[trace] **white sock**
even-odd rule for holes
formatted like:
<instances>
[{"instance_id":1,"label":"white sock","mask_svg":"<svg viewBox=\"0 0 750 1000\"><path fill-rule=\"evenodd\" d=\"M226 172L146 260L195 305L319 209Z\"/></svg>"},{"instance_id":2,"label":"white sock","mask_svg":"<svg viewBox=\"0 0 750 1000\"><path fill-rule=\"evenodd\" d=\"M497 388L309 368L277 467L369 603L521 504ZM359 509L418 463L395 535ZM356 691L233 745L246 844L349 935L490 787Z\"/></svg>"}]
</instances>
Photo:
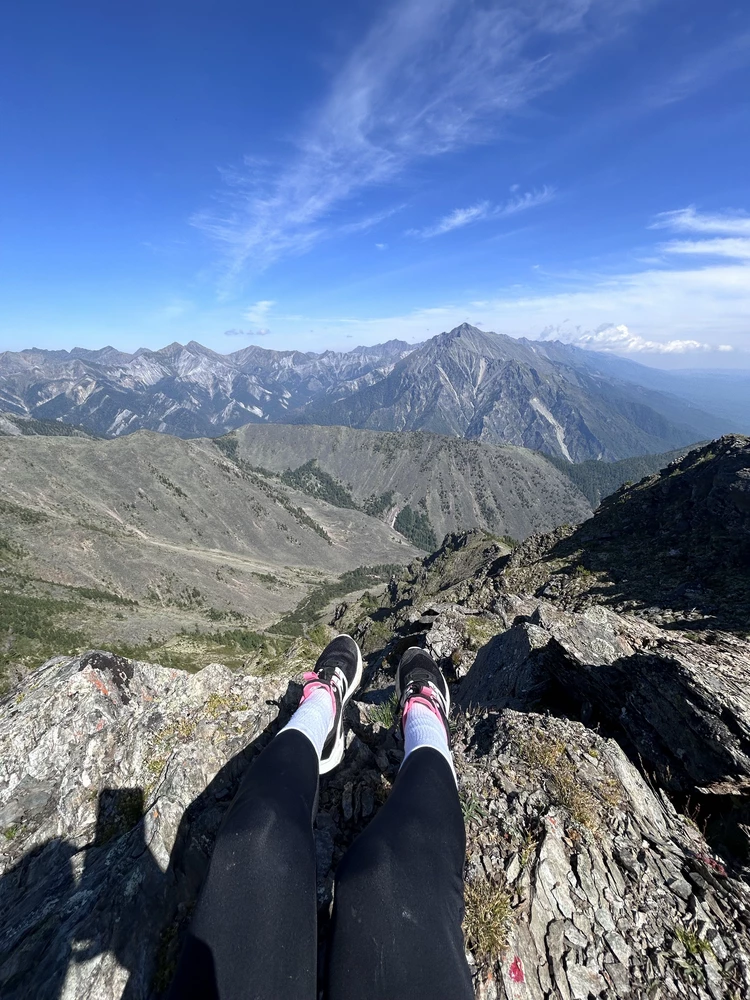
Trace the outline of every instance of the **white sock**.
<instances>
[{"instance_id":1,"label":"white sock","mask_svg":"<svg viewBox=\"0 0 750 1000\"><path fill-rule=\"evenodd\" d=\"M334 721L334 708L331 693L323 687L313 690L309 697L300 705L288 723L281 731L296 730L308 737L315 749L320 760L323 748Z\"/></svg>"},{"instance_id":2,"label":"white sock","mask_svg":"<svg viewBox=\"0 0 750 1000\"><path fill-rule=\"evenodd\" d=\"M428 708L424 705L417 703L411 706L407 714L404 729L405 751L404 760L413 752L422 747L431 747L439 752L448 761L455 780L456 777L445 728L441 720Z\"/></svg>"}]
</instances>

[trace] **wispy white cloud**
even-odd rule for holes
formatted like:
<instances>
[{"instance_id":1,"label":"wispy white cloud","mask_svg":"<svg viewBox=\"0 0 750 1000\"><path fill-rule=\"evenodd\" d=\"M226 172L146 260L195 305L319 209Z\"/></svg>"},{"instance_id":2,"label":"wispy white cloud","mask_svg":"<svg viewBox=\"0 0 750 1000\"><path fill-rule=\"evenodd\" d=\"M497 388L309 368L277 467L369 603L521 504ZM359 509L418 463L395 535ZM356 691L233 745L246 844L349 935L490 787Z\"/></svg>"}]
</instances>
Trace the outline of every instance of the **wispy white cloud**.
<instances>
[{"instance_id":1,"label":"wispy white cloud","mask_svg":"<svg viewBox=\"0 0 750 1000\"><path fill-rule=\"evenodd\" d=\"M750 50L750 32L741 32L699 54L691 53L682 64L671 70L659 84L650 86L646 93L646 106L653 108L662 108L686 99L698 91L712 85L728 73L746 66Z\"/></svg>"},{"instance_id":2,"label":"wispy white cloud","mask_svg":"<svg viewBox=\"0 0 750 1000\"><path fill-rule=\"evenodd\" d=\"M447 214L434 225L423 229L409 229L405 235L429 238L446 233L455 229L460 228L482 219L486 219L491 209L491 205L487 200L466 208L458 208Z\"/></svg>"},{"instance_id":3,"label":"wispy white cloud","mask_svg":"<svg viewBox=\"0 0 750 1000\"><path fill-rule=\"evenodd\" d=\"M346 235L369 231L385 220L403 209L404 205L397 205L359 220L344 224L341 224L336 227L336 232L341 235Z\"/></svg>"},{"instance_id":4,"label":"wispy white cloud","mask_svg":"<svg viewBox=\"0 0 750 1000\"><path fill-rule=\"evenodd\" d=\"M273 307L276 304L274 300L259 300L250 306L244 313L244 318L252 323L260 324L264 322L269 312Z\"/></svg>"},{"instance_id":5,"label":"wispy white cloud","mask_svg":"<svg viewBox=\"0 0 750 1000\"><path fill-rule=\"evenodd\" d=\"M515 195L504 204L495 206L488 201L483 201L467 208L456 209L442 218L435 225L420 229L410 229L406 234L423 238L431 238L482 220L495 219L513 215L548 202L555 196L554 188L545 185L542 189L528 192L521 195Z\"/></svg>"},{"instance_id":6,"label":"wispy white cloud","mask_svg":"<svg viewBox=\"0 0 750 1000\"><path fill-rule=\"evenodd\" d=\"M750 215L741 212L713 213L700 213L695 206L691 205L681 209L659 213L650 225L651 229L670 229L686 232L743 236L750 236Z\"/></svg>"},{"instance_id":7,"label":"wispy white cloud","mask_svg":"<svg viewBox=\"0 0 750 1000\"><path fill-rule=\"evenodd\" d=\"M660 249L664 252L670 254L713 256L750 260L750 236L745 238L739 237L731 237L707 239L671 241L660 245Z\"/></svg>"},{"instance_id":8,"label":"wispy white cloud","mask_svg":"<svg viewBox=\"0 0 750 1000\"><path fill-rule=\"evenodd\" d=\"M727 258L740 261L750 261L750 216L740 212L724 213L700 213L694 205L657 215L649 228L658 229L668 229L693 235L693 239L673 240L660 244L658 248L663 254Z\"/></svg>"},{"instance_id":9,"label":"wispy white cloud","mask_svg":"<svg viewBox=\"0 0 750 1000\"><path fill-rule=\"evenodd\" d=\"M398 179L415 161L481 143L497 135L503 121L576 71L596 46L623 28L628 16L650 0L527 0L501 5L452 0L401 0L391 3L333 78L328 96L301 130L295 156L287 165L273 170L253 159L244 170L227 173L223 210L199 214L192 221L218 243L225 256L230 277L249 269L260 270L283 257L301 254L353 223L342 216L346 203L357 193Z\"/></svg>"},{"instance_id":10,"label":"wispy white cloud","mask_svg":"<svg viewBox=\"0 0 750 1000\"><path fill-rule=\"evenodd\" d=\"M509 216L538 206L546 203L552 200L556 194L555 188L545 184L541 189L532 190L516 196L500 207L498 215L505 216Z\"/></svg>"}]
</instances>

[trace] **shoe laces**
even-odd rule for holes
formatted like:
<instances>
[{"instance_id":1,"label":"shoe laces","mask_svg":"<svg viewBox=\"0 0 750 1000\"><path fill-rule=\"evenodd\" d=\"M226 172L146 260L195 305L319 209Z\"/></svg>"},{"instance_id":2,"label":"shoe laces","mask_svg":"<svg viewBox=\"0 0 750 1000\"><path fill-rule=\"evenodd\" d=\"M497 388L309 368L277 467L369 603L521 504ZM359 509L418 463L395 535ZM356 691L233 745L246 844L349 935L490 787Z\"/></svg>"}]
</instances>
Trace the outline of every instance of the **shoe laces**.
<instances>
[{"instance_id":1,"label":"shoe laces","mask_svg":"<svg viewBox=\"0 0 750 1000\"><path fill-rule=\"evenodd\" d=\"M345 673L338 667L324 666L320 672L312 671L306 671L303 675L303 691L300 704L307 700L315 690L322 689L327 690L332 699L335 711L337 711L342 702L346 681Z\"/></svg>"},{"instance_id":2,"label":"shoe laces","mask_svg":"<svg viewBox=\"0 0 750 1000\"><path fill-rule=\"evenodd\" d=\"M421 704L426 707L436 715L445 726L447 716L447 704L444 695L431 680L414 678L406 686L403 698L402 721L404 721L413 704Z\"/></svg>"}]
</instances>

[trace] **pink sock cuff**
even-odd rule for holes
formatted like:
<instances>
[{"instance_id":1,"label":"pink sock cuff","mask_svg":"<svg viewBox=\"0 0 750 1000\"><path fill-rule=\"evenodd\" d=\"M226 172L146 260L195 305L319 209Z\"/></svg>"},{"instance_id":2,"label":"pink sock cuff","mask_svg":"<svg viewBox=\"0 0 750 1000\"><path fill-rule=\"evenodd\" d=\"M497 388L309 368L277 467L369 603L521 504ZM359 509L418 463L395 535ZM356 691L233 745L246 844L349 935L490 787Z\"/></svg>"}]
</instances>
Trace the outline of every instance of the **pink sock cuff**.
<instances>
[{"instance_id":1,"label":"pink sock cuff","mask_svg":"<svg viewBox=\"0 0 750 1000\"><path fill-rule=\"evenodd\" d=\"M318 676L315 672L304 672L303 679L303 692L300 702L300 706L311 697L314 692L319 689L324 690L329 694L335 716L336 708L336 699L333 689L331 685L320 680Z\"/></svg>"},{"instance_id":2,"label":"pink sock cuff","mask_svg":"<svg viewBox=\"0 0 750 1000\"><path fill-rule=\"evenodd\" d=\"M408 715L413 705L419 704L429 709L440 721L442 726L444 724L442 716L437 706L431 698L418 695L414 695L406 701L403 708L402 717L402 723L405 724Z\"/></svg>"}]
</instances>

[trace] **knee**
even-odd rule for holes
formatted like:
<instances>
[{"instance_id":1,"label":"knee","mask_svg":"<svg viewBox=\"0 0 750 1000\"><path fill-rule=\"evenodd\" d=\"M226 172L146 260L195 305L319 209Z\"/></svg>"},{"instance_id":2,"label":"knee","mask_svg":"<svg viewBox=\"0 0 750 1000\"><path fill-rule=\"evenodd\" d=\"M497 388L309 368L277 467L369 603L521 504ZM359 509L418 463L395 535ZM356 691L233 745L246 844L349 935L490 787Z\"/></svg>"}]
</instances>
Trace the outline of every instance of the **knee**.
<instances>
[{"instance_id":1,"label":"knee","mask_svg":"<svg viewBox=\"0 0 750 1000\"><path fill-rule=\"evenodd\" d=\"M312 838L312 821L299 809L290 809L287 805L270 799L256 800L245 805L238 802L234 804L226 818L217 838L215 853L223 851L234 853L239 850L262 854L266 859L283 858L308 846Z\"/></svg>"},{"instance_id":2,"label":"knee","mask_svg":"<svg viewBox=\"0 0 750 1000\"><path fill-rule=\"evenodd\" d=\"M366 898L371 906L377 896L390 897L393 887L399 880L397 854L384 838L370 837L363 833L352 845L344 856L336 871L335 882L335 896L337 904L346 903L355 906L358 898Z\"/></svg>"}]
</instances>

